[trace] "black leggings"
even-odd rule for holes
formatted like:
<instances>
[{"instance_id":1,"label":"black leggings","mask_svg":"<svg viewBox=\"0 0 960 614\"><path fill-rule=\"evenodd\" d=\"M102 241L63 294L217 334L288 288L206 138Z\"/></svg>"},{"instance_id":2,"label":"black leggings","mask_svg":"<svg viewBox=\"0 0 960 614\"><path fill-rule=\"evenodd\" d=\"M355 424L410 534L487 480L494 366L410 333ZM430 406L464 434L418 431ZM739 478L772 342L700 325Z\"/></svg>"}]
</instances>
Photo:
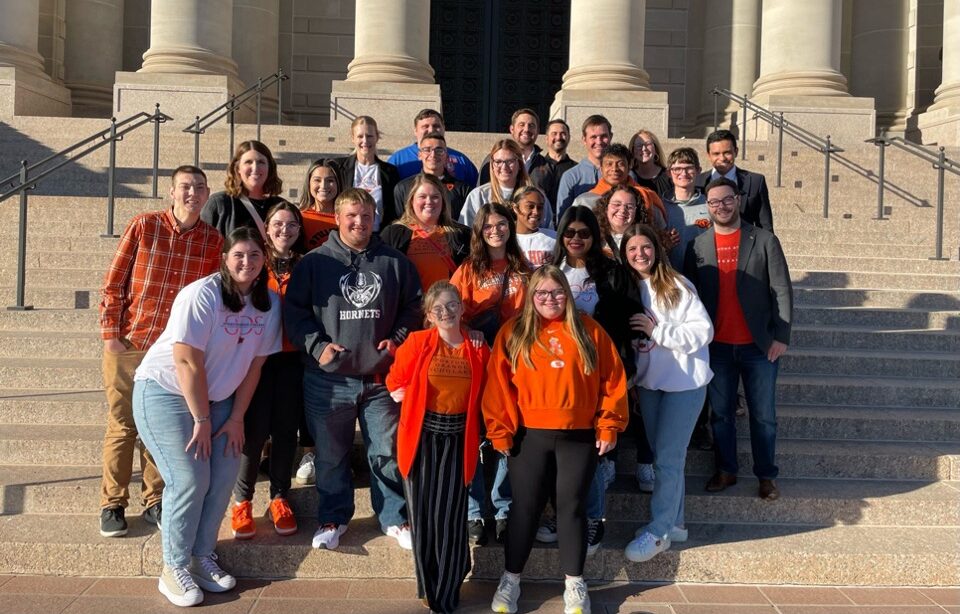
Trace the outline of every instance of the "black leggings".
<instances>
[{"instance_id":1,"label":"black leggings","mask_svg":"<svg viewBox=\"0 0 960 614\"><path fill-rule=\"evenodd\" d=\"M594 429L568 430L522 429L517 433L508 463L508 473L513 495L505 544L505 570L512 573L521 573L530 554L541 515L549 492L555 488L560 564L563 573L570 576L582 576L587 547L585 503L597 463L596 436Z\"/></svg>"},{"instance_id":2,"label":"black leggings","mask_svg":"<svg viewBox=\"0 0 960 614\"><path fill-rule=\"evenodd\" d=\"M234 494L236 501L252 500L263 448L268 436L272 442L269 460L270 494L271 498L279 496L286 498L291 485L292 467L297 445L297 431L303 412L303 368L298 351L270 355L263 366L259 383L244 418L245 443Z\"/></svg>"}]
</instances>

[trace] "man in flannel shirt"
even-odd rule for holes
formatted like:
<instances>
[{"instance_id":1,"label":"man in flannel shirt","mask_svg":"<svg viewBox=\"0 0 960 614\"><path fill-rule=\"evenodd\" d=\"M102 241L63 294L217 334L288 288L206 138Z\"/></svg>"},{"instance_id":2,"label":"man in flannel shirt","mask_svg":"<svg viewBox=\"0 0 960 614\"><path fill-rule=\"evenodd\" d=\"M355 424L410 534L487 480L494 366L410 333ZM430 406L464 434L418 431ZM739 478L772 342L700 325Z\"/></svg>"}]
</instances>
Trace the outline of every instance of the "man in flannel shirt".
<instances>
[{"instance_id":1,"label":"man in flannel shirt","mask_svg":"<svg viewBox=\"0 0 960 614\"><path fill-rule=\"evenodd\" d=\"M104 537L118 537L128 533L125 517L137 432L132 413L133 375L144 355L165 328L173 301L180 289L192 282L218 270L223 240L216 229L200 220L200 213L210 194L205 172L193 166L180 166L173 172L170 192L173 202L167 209L136 215L125 230L103 284L99 308L101 335L104 343L103 376L108 405L107 429L104 439L100 531ZM150 454L141 445L141 457L143 518L160 527L163 481Z\"/></svg>"}]
</instances>

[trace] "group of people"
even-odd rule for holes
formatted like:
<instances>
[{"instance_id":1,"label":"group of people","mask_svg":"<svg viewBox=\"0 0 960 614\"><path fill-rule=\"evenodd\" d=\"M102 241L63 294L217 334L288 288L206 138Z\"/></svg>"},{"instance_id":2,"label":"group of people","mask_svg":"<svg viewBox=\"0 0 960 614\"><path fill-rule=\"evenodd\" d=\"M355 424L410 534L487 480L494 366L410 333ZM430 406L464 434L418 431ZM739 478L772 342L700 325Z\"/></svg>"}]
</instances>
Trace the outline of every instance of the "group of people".
<instances>
[{"instance_id":1,"label":"group of people","mask_svg":"<svg viewBox=\"0 0 960 614\"><path fill-rule=\"evenodd\" d=\"M158 588L176 606L196 605L207 591L230 591L237 582L219 564L215 550L221 519L229 505L234 538L255 537L253 502L258 470L269 474L269 519L280 536L299 530L288 496L294 478L315 484L318 505L313 547L336 550L355 512L351 459L358 421L370 474L370 500L382 532L413 552L419 595L433 612L453 612L470 565L469 544L485 544L490 516L494 538L505 545L505 569L491 603L494 612L516 612L520 577L535 540L558 543L566 613L591 611L582 567L603 540L605 491L614 478L618 435L628 429L637 441L637 485L651 494L651 518L624 550L629 561L646 561L688 537L683 508L685 451L698 420L710 415L718 466L706 489L717 492L737 482L736 405L741 380L749 410L754 469L762 499L777 498L775 391L778 360L788 346L793 297L786 262L775 235L764 178L735 167L736 136L721 130L706 139L713 170L701 172L697 151L684 147L665 155L655 134L641 129L624 145L613 143L611 122L596 114L581 127L587 158L575 163L566 154L570 128L560 119L547 123L547 150L538 148L539 118L531 109L519 109L479 169L446 143L441 114L427 108L414 118L415 143L381 161L375 120L361 115L350 128L355 151L345 158L319 159L308 167L297 205L286 201L274 156L261 141L241 142L229 165L224 191L211 196L203 170L185 165L173 171L170 209L137 215L124 232L104 284L100 309L109 415L104 451L100 530L105 537L123 536L136 439L141 438L143 518L161 528L164 565Z\"/></svg>"}]
</instances>

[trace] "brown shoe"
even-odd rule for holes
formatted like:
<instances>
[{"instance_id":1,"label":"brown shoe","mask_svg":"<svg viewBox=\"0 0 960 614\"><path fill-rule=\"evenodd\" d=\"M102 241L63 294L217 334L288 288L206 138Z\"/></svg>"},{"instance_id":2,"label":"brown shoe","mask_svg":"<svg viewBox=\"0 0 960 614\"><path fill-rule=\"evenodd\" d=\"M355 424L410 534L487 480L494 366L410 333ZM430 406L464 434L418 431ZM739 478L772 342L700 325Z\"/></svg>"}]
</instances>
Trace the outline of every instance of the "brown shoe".
<instances>
[{"instance_id":1,"label":"brown shoe","mask_svg":"<svg viewBox=\"0 0 960 614\"><path fill-rule=\"evenodd\" d=\"M736 475L722 471L717 471L706 484L705 488L707 492L720 492L737 483L737 479Z\"/></svg>"},{"instance_id":2,"label":"brown shoe","mask_svg":"<svg viewBox=\"0 0 960 614\"><path fill-rule=\"evenodd\" d=\"M761 499L773 501L779 498L779 491L773 479L759 479L759 487L758 494Z\"/></svg>"}]
</instances>

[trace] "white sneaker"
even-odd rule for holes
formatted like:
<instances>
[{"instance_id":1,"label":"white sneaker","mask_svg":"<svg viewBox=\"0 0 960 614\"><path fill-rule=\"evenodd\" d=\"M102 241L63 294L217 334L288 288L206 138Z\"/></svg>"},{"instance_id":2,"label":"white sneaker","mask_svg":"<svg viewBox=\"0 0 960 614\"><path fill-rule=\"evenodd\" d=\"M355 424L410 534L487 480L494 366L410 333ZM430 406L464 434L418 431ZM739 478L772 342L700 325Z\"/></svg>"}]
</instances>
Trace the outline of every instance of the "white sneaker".
<instances>
[{"instance_id":1,"label":"white sneaker","mask_svg":"<svg viewBox=\"0 0 960 614\"><path fill-rule=\"evenodd\" d=\"M668 535L669 540L671 543L685 543L688 539L688 529L675 526L669 530ZM639 538L645 532L645 528L641 527L636 530L635 534L635 538Z\"/></svg>"},{"instance_id":2,"label":"white sneaker","mask_svg":"<svg viewBox=\"0 0 960 614\"><path fill-rule=\"evenodd\" d=\"M303 455L294 477L295 484L304 485L313 484L315 481L315 472L314 461L315 457L314 453L310 452Z\"/></svg>"},{"instance_id":3,"label":"white sneaker","mask_svg":"<svg viewBox=\"0 0 960 614\"><path fill-rule=\"evenodd\" d=\"M601 460L601 465L606 489L608 489L615 480L616 476L616 463L611 459L605 458Z\"/></svg>"},{"instance_id":4,"label":"white sneaker","mask_svg":"<svg viewBox=\"0 0 960 614\"><path fill-rule=\"evenodd\" d=\"M558 541L557 530L557 523L555 517L547 517L539 526L535 537L536 541L543 543L555 543Z\"/></svg>"},{"instance_id":5,"label":"white sneaker","mask_svg":"<svg viewBox=\"0 0 960 614\"><path fill-rule=\"evenodd\" d=\"M655 477L654 469L652 464L637 464L636 477L638 484L638 489L642 492L652 493L654 489Z\"/></svg>"},{"instance_id":6,"label":"white sneaker","mask_svg":"<svg viewBox=\"0 0 960 614\"><path fill-rule=\"evenodd\" d=\"M396 539L401 548L408 550L412 550L412 537L409 524L404 522L403 524L390 526L383 532L388 536Z\"/></svg>"},{"instance_id":7,"label":"white sneaker","mask_svg":"<svg viewBox=\"0 0 960 614\"><path fill-rule=\"evenodd\" d=\"M159 590L172 604L182 607L189 607L202 603L204 598L203 593L197 585L188 569L184 567L178 567L172 568L164 565L158 586Z\"/></svg>"},{"instance_id":8,"label":"white sneaker","mask_svg":"<svg viewBox=\"0 0 960 614\"><path fill-rule=\"evenodd\" d=\"M217 562L218 556L214 553L208 556L193 557L189 570L194 580L202 589L212 592L224 592L233 589L236 585L236 579L231 575L220 568Z\"/></svg>"},{"instance_id":9,"label":"white sneaker","mask_svg":"<svg viewBox=\"0 0 960 614\"><path fill-rule=\"evenodd\" d=\"M347 530L347 524L339 525L331 523L327 523L318 528L312 539L312 547L315 549L321 549L336 550L339 545L339 539Z\"/></svg>"},{"instance_id":10,"label":"white sneaker","mask_svg":"<svg viewBox=\"0 0 960 614\"><path fill-rule=\"evenodd\" d=\"M518 606L518 601L520 594L520 582L518 576L504 572L501 577L500 581L491 604L491 611L502 614L516 614Z\"/></svg>"},{"instance_id":11,"label":"white sneaker","mask_svg":"<svg viewBox=\"0 0 960 614\"><path fill-rule=\"evenodd\" d=\"M586 583L582 577L565 579L565 590L563 594L564 606L564 614L591 614L591 604Z\"/></svg>"},{"instance_id":12,"label":"white sneaker","mask_svg":"<svg viewBox=\"0 0 960 614\"><path fill-rule=\"evenodd\" d=\"M641 535L630 542L625 549L625 555L627 559L633 562L644 562L649 560L658 554L670 548L671 544L669 537L665 536L661 538L656 537L651 533L645 531Z\"/></svg>"}]
</instances>

